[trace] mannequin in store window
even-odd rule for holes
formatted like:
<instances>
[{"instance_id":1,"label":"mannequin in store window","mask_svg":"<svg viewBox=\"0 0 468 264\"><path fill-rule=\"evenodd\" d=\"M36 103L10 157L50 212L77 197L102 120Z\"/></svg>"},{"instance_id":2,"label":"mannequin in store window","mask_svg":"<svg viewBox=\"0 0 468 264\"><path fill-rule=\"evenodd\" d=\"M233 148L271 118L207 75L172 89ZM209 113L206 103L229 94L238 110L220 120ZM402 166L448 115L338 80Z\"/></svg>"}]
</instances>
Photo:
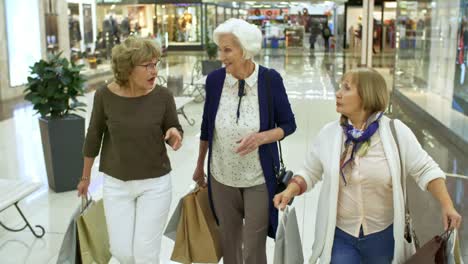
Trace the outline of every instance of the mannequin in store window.
<instances>
[{"instance_id":1,"label":"mannequin in store window","mask_svg":"<svg viewBox=\"0 0 468 264\"><path fill-rule=\"evenodd\" d=\"M82 39L79 19L77 15L69 15L69 29L70 45L72 48L79 43Z\"/></svg>"},{"instance_id":2,"label":"mannequin in store window","mask_svg":"<svg viewBox=\"0 0 468 264\"><path fill-rule=\"evenodd\" d=\"M105 17L102 23L103 32L103 36L106 49L106 58L110 58L111 51L114 46L115 45L120 43L119 34L118 24L117 23L113 16L113 13L108 13Z\"/></svg>"},{"instance_id":3,"label":"mannequin in store window","mask_svg":"<svg viewBox=\"0 0 468 264\"><path fill-rule=\"evenodd\" d=\"M120 25L120 30L122 39L123 38L125 38L129 36L131 31L130 26L130 22L128 17L124 17Z\"/></svg>"},{"instance_id":4,"label":"mannequin in store window","mask_svg":"<svg viewBox=\"0 0 468 264\"><path fill-rule=\"evenodd\" d=\"M192 25L192 14L189 13L188 10L185 10L183 15L179 17L178 21L179 27L179 33L177 38L179 38L177 40L182 42L189 41L190 33Z\"/></svg>"},{"instance_id":5,"label":"mannequin in store window","mask_svg":"<svg viewBox=\"0 0 468 264\"><path fill-rule=\"evenodd\" d=\"M119 39L119 30L117 22L114 17L114 13L110 13L105 16L105 17L103 21L103 30L104 34L107 34L109 38L109 43L113 45L120 42Z\"/></svg>"}]
</instances>

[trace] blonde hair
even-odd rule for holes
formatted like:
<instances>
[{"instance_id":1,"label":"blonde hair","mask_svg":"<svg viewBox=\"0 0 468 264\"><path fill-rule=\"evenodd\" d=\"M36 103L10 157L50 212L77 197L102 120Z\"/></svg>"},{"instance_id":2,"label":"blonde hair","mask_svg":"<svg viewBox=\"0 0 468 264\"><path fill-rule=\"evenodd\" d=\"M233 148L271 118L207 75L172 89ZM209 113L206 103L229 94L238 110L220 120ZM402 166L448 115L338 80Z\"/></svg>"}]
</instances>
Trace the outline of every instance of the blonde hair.
<instances>
[{"instance_id":1,"label":"blonde hair","mask_svg":"<svg viewBox=\"0 0 468 264\"><path fill-rule=\"evenodd\" d=\"M115 46L112 50L112 68L114 76L116 83L123 87L124 87L128 84L129 76L135 67L137 65L146 61L150 61L154 59L159 59L161 54L160 47L153 41L149 39L140 38L134 37L128 37L124 42L120 44Z\"/></svg>"},{"instance_id":2,"label":"blonde hair","mask_svg":"<svg viewBox=\"0 0 468 264\"><path fill-rule=\"evenodd\" d=\"M390 94L387 88L386 82L382 75L374 69L370 68L355 68L346 72L342 78L342 80L349 79L351 83L351 85L355 85L357 87L358 93L362 101L362 106L365 112L374 113L381 111L385 111L389 103L390 98Z\"/></svg>"}]
</instances>

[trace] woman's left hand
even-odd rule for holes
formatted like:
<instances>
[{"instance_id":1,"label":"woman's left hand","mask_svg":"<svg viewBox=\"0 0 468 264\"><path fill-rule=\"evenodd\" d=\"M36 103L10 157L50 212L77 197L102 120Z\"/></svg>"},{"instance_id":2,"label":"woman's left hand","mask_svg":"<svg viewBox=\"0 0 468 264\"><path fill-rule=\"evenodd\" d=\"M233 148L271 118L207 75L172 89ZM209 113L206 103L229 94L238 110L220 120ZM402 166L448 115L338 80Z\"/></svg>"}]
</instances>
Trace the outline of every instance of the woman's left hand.
<instances>
[{"instance_id":1,"label":"woman's left hand","mask_svg":"<svg viewBox=\"0 0 468 264\"><path fill-rule=\"evenodd\" d=\"M168 129L165 136L164 140L167 141L168 141L168 143L172 148L173 150L177 151L182 145L182 137L180 133L176 128L172 127L173 128Z\"/></svg>"},{"instance_id":2,"label":"woman's left hand","mask_svg":"<svg viewBox=\"0 0 468 264\"><path fill-rule=\"evenodd\" d=\"M260 133L254 132L256 133L251 133L247 135L238 141L236 142L240 145L236 148L235 152L239 154L241 155L239 156L244 156L250 153L255 150L261 145L262 145L262 139Z\"/></svg>"},{"instance_id":3,"label":"woman's left hand","mask_svg":"<svg viewBox=\"0 0 468 264\"><path fill-rule=\"evenodd\" d=\"M442 208L442 213L444 228L446 230L449 228L453 228L458 229L460 226L462 219L460 215L453 206L446 206ZM450 222L450 227L449 225Z\"/></svg>"}]
</instances>

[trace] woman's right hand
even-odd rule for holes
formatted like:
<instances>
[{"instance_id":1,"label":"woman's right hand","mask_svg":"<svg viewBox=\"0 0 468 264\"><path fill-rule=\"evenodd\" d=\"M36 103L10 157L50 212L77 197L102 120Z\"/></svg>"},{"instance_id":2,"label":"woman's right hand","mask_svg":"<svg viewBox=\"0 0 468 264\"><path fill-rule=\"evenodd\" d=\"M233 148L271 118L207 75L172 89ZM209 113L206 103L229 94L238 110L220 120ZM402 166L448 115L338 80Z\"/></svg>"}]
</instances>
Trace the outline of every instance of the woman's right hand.
<instances>
[{"instance_id":1,"label":"woman's right hand","mask_svg":"<svg viewBox=\"0 0 468 264\"><path fill-rule=\"evenodd\" d=\"M192 180L193 179L198 185L198 186L202 187L206 187L205 175L204 168L202 167L197 166L194 172Z\"/></svg>"},{"instance_id":2,"label":"woman's right hand","mask_svg":"<svg viewBox=\"0 0 468 264\"><path fill-rule=\"evenodd\" d=\"M273 201L275 207L280 210L284 210L291 200L293 198L297 195L299 194L300 190L299 186L296 184L288 184L287 188L282 192L275 195Z\"/></svg>"},{"instance_id":3,"label":"woman's right hand","mask_svg":"<svg viewBox=\"0 0 468 264\"><path fill-rule=\"evenodd\" d=\"M88 180L81 180L78 185L77 188L78 192L78 196L80 197L84 196L86 197L88 193L88 189L90 182L89 178Z\"/></svg>"}]
</instances>

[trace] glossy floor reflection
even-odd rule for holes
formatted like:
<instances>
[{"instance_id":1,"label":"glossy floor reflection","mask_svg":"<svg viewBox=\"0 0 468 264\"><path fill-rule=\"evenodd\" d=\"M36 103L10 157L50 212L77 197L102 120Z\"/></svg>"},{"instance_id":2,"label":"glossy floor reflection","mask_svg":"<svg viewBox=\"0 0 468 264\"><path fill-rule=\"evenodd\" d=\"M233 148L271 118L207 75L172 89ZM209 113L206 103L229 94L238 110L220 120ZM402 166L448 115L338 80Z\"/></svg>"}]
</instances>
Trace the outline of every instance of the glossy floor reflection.
<instances>
[{"instance_id":1,"label":"glossy floor reflection","mask_svg":"<svg viewBox=\"0 0 468 264\"><path fill-rule=\"evenodd\" d=\"M0 264L35 263L55 263L61 242L72 213L80 204L75 191L63 193L53 193L48 188L37 118L30 106L22 106L9 111L10 118L0 121L0 178L26 179L42 182L42 188L22 201L20 206L33 224L42 224L47 232L43 239L36 239L27 231L11 234L0 227ZM356 61L355 57L347 58L343 55L333 55L320 52L311 55L308 51L290 51L286 52L266 51L256 59L260 64L274 68L281 73L295 114L298 128L296 133L283 141L283 152L286 165L291 169L297 169L301 164L310 142L324 124L336 119L334 96L336 82L345 68L352 67ZM191 103L185 107L186 113L196 121L195 125L190 127L180 115L181 123L185 131L183 146L179 152L169 151L173 170L173 202L171 206L171 212L180 197L186 193L192 183L191 179L197 158L199 138L199 130L203 104ZM294 200L303 243L305 259L310 256L314 233L315 215L320 185L315 190ZM163 60L163 68L159 74L163 76L183 76L185 84L189 82L194 63L203 57L203 53L172 53ZM98 198L102 195L102 176L97 170L97 161L93 169L91 190L93 197ZM15 210L9 209L0 214L0 221L13 227L19 227L22 223ZM461 180L461 184L449 182L451 190L462 190L454 195L455 201L463 206L467 201L463 191L467 184L467 180ZM164 238L161 257L162 263L169 263L173 245L171 240ZM91 110L93 93L88 93L84 99L89 106L86 115L88 121ZM267 246L268 263L272 263L273 241L269 239ZM464 237L468 236L463 230ZM330 79L329 72L333 73ZM466 207L462 210L468 211Z\"/></svg>"},{"instance_id":2,"label":"glossy floor reflection","mask_svg":"<svg viewBox=\"0 0 468 264\"><path fill-rule=\"evenodd\" d=\"M7 178L27 179L42 182L42 188L25 199L19 204L32 223L43 225L47 232L43 239L36 239L27 231L12 233L0 228L0 263L55 263L61 242L72 213L79 205L80 201L76 196L76 192L54 193L48 189L37 117L30 106L22 106L9 111L11 117L0 122L0 166L2 173L0 177ZM265 53L256 60L266 66L275 68L282 74L296 117L299 129L293 136L285 140L283 144L285 161L289 168L297 168L302 162L302 156L306 151L308 143L321 126L337 117L334 111L334 89L322 65L323 55L318 55L313 58L299 54L290 55ZM192 182L191 178L195 165L199 139L199 128L203 104L191 103L185 109L188 115L196 121L195 126L190 126L181 117L181 122L185 130L184 145L180 151L169 153L173 167L173 201L176 201L186 192ZM305 255L310 255L311 244L313 240L315 203L317 193L313 192L295 201L302 234L307 233L304 239ZM169 55L164 61L164 67L160 74L164 76L175 75L182 75L185 83L189 80L193 65L204 53L193 53L188 56L184 54ZM0 221L13 227L19 227L22 223L15 210L10 208L0 214ZM91 191L95 198L100 198L102 190L102 177L97 170L98 164L94 165ZM169 263L173 242L163 238L162 263ZM84 99L88 103L87 121L91 110L93 93L88 93ZM272 260L273 242L268 240L268 259ZM177 205L173 202L172 209Z\"/></svg>"}]
</instances>

